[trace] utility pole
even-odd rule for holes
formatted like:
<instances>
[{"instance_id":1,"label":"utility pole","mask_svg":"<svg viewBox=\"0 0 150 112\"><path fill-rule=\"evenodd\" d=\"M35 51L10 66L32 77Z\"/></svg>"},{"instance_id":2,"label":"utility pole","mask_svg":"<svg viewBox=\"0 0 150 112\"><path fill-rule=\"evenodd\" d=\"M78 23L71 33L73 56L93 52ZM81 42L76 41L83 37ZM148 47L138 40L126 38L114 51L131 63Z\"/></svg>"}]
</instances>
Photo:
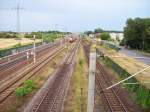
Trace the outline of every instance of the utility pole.
<instances>
[{"instance_id":1,"label":"utility pole","mask_svg":"<svg viewBox=\"0 0 150 112\"><path fill-rule=\"evenodd\" d=\"M17 31L19 34L20 30L20 7L18 3L17 8Z\"/></svg>"},{"instance_id":2,"label":"utility pole","mask_svg":"<svg viewBox=\"0 0 150 112\"><path fill-rule=\"evenodd\" d=\"M25 8L20 7L19 2L16 7L11 8L11 10L16 10L16 32L18 32L19 34L20 30L20 10L23 10ZM8 8L3 8L6 9Z\"/></svg>"},{"instance_id":3,"label":"utility pole","mask_svg":"<svg viewBox=\"0 0 150 112\"><path fill-rule=\"evenodd\" d=\"M16 26L16 32L20 33L20 10L21 10L25 9L21 7L20 6L18 2L17 7L13 8L14 11L15 9L17 13L16 18L17 18L16 21L17 19Z\"/></svg>"},{"instance_id":4,"label":"utility pole","mask_svg":"<svg viewBox=\"0 0 150 112\"><path fill-rule=\"evenodd\" d=\"M34 40L33 53L33 60L35 64L36 61L36 57L35 44L35 35L33 36Z\"/></svg>"}]
</instances>

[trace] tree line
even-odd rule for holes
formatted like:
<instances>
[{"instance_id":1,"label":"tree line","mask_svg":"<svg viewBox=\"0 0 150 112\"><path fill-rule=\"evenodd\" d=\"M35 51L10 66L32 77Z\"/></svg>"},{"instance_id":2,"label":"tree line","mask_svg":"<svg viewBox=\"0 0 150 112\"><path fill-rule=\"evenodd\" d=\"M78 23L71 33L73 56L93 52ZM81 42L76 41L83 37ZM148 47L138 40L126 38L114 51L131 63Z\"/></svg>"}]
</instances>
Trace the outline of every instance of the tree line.
<instances>
[{"instance_id":1,"label":"tree line","mask_svg":"<svg viewBox=\"0 0 150 112\"><path fill-rule=\"evenodd\" d=\"M94 29L94 31L89 30L91 31L86 31L83 33L89 35L90 34L103 33L123 33L123 31L110 30L104 30L101 28L98 28Z\"/></svg>"},{"instance_id":2,"label":"tree line","mask_svg":"<svg viewBox=\"0 0 150 112\"><path fill-rule=\"evenodd\" d=\"M24 33L22 36L22 33L20 33L8 31L9 32L0 32L0 38L23 38L21 37L28 38L33 38L33 34L34 36L35 34L36 38L41 39L44 34L45 37L45 35L49 36L47 35L54 36L55 39L57 34L60 35L58 34L65 35L71 33L69 32L52 31L42 31L34 32Z\"/></svg>"},{"instance_id":3,"label":"tree line","mask_svg":"<svg viewBox=\"0 0 150 112\"><path fill-rule=\"evenodd\" d=\"M150 52L150 18L139 18L131 19L131 18L127 20L126 25L124 28L124 38L122 44L124 44L131 47L131 48L143 50L148 51Z\"/></svg>"},{"instance_id":4,"label":"tree line","mask_svg":"<svg viewBox=\"0 0 150 112\"><path fill-rule=\"evenodd\" d=\"M96 28L96 29L93 30L95 31L85 31L84 34L87 34L89 37L89 34L96 34L101 33L97 36L95 36L101 39L102 40L111 40L111 38L109 34L110 32L114 32L112 31L107 31L100 28ZM113 31L116 32L120 32L118 31Z\"/></svg>"}]
</instances>

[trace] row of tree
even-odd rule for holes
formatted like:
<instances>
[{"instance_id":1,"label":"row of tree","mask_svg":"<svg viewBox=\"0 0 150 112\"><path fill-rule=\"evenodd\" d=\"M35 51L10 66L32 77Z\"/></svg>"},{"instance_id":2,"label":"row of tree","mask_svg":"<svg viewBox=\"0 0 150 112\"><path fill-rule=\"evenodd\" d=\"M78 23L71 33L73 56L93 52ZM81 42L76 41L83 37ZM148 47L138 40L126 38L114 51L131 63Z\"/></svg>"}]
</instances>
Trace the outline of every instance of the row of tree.
<instances>
[{"instance_id":1,"label":"row of tree","mask_svg":"<svg viewBox=\"0 0 150 112\"><path fill-rule=\"evenodd\" d=\"M11 32L0 32L0 38L17 38L18 37L17 33Z\"/></svg>"},{"instance_id":2,"label":"row of tree","mask_svg":"<svg viewBox=\"0 0 150 112\"><path fill-rule=\"evenodd\" d=\"M71 32L67 32L53 31L40 31L36 32L26 33L22 34L24 33L19 33L13 32L9 31L11 32L0 32L0 38L23 38L21 37L29 38L33 38L33 35L36 35L36 38L41 39L42 38L42 34L45 35L46 33L46 35L50 34L55 36L57 34L65 35L70 33Z\"/></svg>"},{"instance_id":3,"label":"row of tree","mask_svg":"<svg viewBox=\"0 0 150 112\"><path fill-rule=\"evenodd\" d=\"M104 32L104 30L100 28L97 28L93 31L86 31L83 33L88 35L91 34L100 33Z\"/></svg>"},{"instance_id":4,"label":"row of tree","mask_svg":"<svg viewBox=\"0 0 150 112\"><path fill-rule=\"evenodd\" d=\"M125 38L123 39L123 43L131 47L132 48L136 49L140 49L148 51L150 51L150 18L137 18L133 19L128 19L126 23L126 27L124 29L124 36Z\"/></svg>"},{"instance_id":5,"label":"row of tree","mask_svg":"<svg viewBox=\"0 0 150 112\"><path fill-rule=\"evenodd\" d=\"M36 37L36 39L43 39L43 41L54 41L54 40L63 36L67 34L69 34L69 32L65 32L55 31L50 31L42 32L44 31L40 31L38 32L33 32L29 34L25 34L25 36L23 37L28 38L33 38L33 35L37 36Z\"/></svg>"},{"instance_id":6,"label":"row of tree","mask_svg":"<svg viewBox=\"0 0 150 112\"><path fill-rule=\"evenodd\" d=\"M122 33L122 31L109 30L104 30L100 28L96 28L96 29L93 30L95 31L86 31L83 33L89 35L90 34L103 33Z\"/></svg>"},{"instance_id":7,"label":"row of tree","mask_svg":"<svg viewBox=\"0 0 150 112\"><path fill-rule=\"evenodd\" d=\"M110 31L106 31L100 28L97 28L93 31L86 31L83 33L88 35L91 34L96 34L100 33L100 34L96 36L102 40L110 40L111 38L109 34Z\"/></svg>"}]
</instances>

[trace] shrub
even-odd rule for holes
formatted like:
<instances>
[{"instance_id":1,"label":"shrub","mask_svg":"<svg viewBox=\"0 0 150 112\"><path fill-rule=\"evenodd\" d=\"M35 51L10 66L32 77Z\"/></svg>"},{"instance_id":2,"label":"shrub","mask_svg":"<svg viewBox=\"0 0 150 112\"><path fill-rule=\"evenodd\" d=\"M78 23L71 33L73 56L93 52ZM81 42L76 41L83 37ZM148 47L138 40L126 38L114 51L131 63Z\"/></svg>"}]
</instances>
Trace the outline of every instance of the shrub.
<instances>
[{"instance_id":1,"label":"shrub","mask_svg":"<svg viewBox=\"0 0 150 112\"><path fill-rule=\"evenodd\" d=\"M18 97L22 97L32 92L33 88L34 88L34 84L32 80L27 80L25 81L23 86L16 89L15 92L16 96Z\"/></svg>"},{"instance_id":2,"label":"shrub","mask_svg":"<svg viewBox=\"0 0 150 112\"><path fill-rule=\"evenodd\" d=\"M16 89L15 93L17 97L20 97L25 96L25 88L24 87L20 87Z\"/></svg>"},{"instance_id":3,"label":"shrub","mask_svg":"<svg viewBox=\"0 0 150 112\"><path fill-rule=\"evenodd\" d=\"M26 80L25 83L25 87L28 88L33 88L34 86L34 84L32 80Z\"/></svg>"}]
</instances>

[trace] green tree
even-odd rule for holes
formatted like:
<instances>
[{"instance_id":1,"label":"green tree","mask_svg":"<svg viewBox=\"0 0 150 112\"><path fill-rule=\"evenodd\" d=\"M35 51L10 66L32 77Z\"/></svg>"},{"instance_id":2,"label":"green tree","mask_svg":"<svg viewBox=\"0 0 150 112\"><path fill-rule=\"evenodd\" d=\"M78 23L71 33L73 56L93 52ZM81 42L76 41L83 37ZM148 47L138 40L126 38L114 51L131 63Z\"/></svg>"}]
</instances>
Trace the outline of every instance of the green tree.
<instances>
[{"instance_id":1,"label":"green tree","mask_svg":"<svg viewBox=\"0 0 150 112\"><path fill-rule=\"evenodd\" d=\"M150 49L150 19L148 18L136 18L134 19L128 19L126 23L126 27L124 29L124 35L126 44L132 48L141 49L147 50Z\"/></svg>"},{"instance_id":2,"label":"green tree","mask_svg":"<svg viewBox=\"0 0 150 112\"><path fill-rule=\"evenodd\" d=\"M107 32L103 33L100 35L101 40L110 40L111 37L110 37L109 33L105 33Z\"/></svg>"},{"instance_id":3,"label":"green tree","mask_svg":"<svg viewBox=\"0 0 150 112\"><path fill-rule=\"evenodd\" d=\"M94 33L102 33L104 31L100 28L98 28L94 30Z\"/></svg>"},{"instance_id":4,"label":"green tree","mask_svg":"<svg viewBox=\"0 0 150 112\"><path fill-rule=\"evenodd\" d=\"M18 38L18 37L17 33L11 32L0 32L0 38Z\"/></svg>"},{"instance_id":5,"label":"green tree","mask_svg":"<svg viewBox=\"0 0 150 112\"><path fill-rule=\"evenodd\" d=\"M84 34L87 34L89 37L89 34L93 34L93 31L85 31Z\"/></svg>"}]
</instances>

